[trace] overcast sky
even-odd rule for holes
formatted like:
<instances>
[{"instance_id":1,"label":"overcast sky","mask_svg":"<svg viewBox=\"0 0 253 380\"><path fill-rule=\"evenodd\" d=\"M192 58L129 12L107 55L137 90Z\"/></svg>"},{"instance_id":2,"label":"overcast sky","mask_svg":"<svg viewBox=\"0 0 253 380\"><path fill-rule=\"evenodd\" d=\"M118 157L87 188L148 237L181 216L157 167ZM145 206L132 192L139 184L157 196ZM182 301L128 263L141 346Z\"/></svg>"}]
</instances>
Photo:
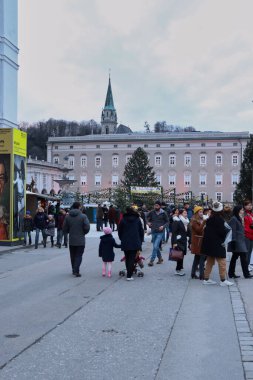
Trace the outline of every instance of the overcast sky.
<instances>
[{"instance_id":1,"label":"overcast sky","mask_svg":"<svg viewBox=\"0 0 253 380\"><path fill-rule=\"evenodd\" d=\"M192 125L199 130L244 131L253 131L253 0L247 0L19 0L19 121L34 122L50 118L82 121L92 119L100 122L101 112L104 105L108 83L108 72L110 67L113 94L119 122L129 126L134 130L143 130L144 121L148 121L151 126L157 121L165 120L169 123L184 126Z\"/></svg>"}]
</instances>

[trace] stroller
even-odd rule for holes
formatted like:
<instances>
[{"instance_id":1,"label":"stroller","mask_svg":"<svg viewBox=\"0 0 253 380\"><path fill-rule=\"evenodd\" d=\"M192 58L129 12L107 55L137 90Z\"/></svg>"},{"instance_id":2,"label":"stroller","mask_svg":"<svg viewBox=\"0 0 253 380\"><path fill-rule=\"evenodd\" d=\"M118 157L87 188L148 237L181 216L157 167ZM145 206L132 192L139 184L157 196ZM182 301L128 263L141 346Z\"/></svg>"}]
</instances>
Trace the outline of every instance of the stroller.
<instances>
[{"instance_id":1,"label":"stroller","mask_svg":"<svg viewBox=\"0 0 253 380\"><path fill-rule=\"evenodd\" d=\"M144 257L140 255L140 251L137 251L136 257L135 258L134 269L133 273L137 275L139 277L143 277L144 275L143 271L141 269L145 268L144 267L144 263L142 262L146 259ZM126 269L124 269L119 271L119 276L123 276L122 277L126 275ZM121 262L123 262L125 261L125 257L126 256L122 257Z\"/></svg>"}]
</instances>

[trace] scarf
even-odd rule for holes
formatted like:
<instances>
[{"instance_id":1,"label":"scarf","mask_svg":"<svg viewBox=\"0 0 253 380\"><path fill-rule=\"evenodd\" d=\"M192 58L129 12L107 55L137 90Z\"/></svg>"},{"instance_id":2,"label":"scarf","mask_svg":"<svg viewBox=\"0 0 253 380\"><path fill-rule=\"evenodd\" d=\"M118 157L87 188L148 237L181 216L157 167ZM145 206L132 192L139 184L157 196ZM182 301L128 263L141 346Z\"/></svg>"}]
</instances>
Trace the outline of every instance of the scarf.
<instances>
[{"instance_id":1,"label":"scarf","mask_svg":"<svg viewBox=\"0 0 253 380\"><path fill-rule=\"evenodd\" d=\"M179 217L175 215L174 215L172 219L174 220L172 221L180 221Z\"/></svg>"},{"instance_id":2,"label":"scarf","mask_svg":"<svg viewBox=\"0 0 253 380\"><path fill-rule=\"evenodd\" d=\"M180 214L179 219L183 222L186 232L187 230L187 228L189 223L189 219L187 217L185 218L181 215Z\"/></svg>"}]
</instances>

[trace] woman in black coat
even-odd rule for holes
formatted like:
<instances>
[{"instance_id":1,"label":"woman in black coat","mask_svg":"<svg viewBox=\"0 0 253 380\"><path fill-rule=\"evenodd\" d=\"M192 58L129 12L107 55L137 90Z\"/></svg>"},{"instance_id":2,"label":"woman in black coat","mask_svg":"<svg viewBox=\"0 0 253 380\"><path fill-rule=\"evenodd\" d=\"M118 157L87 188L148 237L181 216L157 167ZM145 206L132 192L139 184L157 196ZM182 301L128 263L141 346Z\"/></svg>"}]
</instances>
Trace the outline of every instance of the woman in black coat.
<instances>
[{"instance_id":1,"label":"woman in black coat","mask_svg":"<svg viewBox=\"0 0 253 380\"><path fill-rule=\"evenodd\" d=\"M215 202L212 207L212 214L206 222L206 228L205 226L201 253L207 256L203 285L212 285L217 283L209 278L211 273L213 265L215 264L215 259L217 262L219 267L220 283L221 286L229 286L234 284L226 280L226 251L224 242L228 231L225 226L225 222L222 216L223 204L219 202Z\"/></svg>"},{"instance_id":2,"label":"woman in black coat","mask_svg":"<svg viewBox=\"0 0 253 380\"><path fill-rule=\"evenodd\" d=\"M124 251L125 256L125 260L127 272L127 281L133 280L132 274L133 274L135 260L137 251L141 250L142 243L144 238L144 230L140 219L139 214L130 207L128 207L118 227L118 235L121 242L121 250Z\"/></svg>"},{"instance_id":3,"label":"woman in black coat","mask_svg":"<svg viewBox=\"0 0 253 380\"><path fill-rule=\"evenodd\" d=\"M178 217L174 217L173 220L172 227L172 231L171 244L173 248L178 248L183 251L183 254L186 255L187 251L187 239L188 235L190 238L189 224L189 220L187 216L187 211L184 209L180 209L179 212ZM177 267L176 265L175 275L185 276L185 273L183 270L183 259L177 261Z\"/></svg>"},{"instance_id":4,"label":"woman in black coat","mask_svg":"<svg viewBox=\"0 0 253 380\"><path fill-rule=\"evenodd\" d=\"M248 252L245 240L243 223L244 213L243 207L239 205L234 207L233 212L233 216L230 221L229 224L232 229L232 241L228 245L228 251L233 253L230 262L229 269L228 273L230 278L240 278L235 273L236 260L240 257L241 265L244 277L247 278L251 278L253 277L248 270L247 253Z\"/></svg>"}]
</instances>

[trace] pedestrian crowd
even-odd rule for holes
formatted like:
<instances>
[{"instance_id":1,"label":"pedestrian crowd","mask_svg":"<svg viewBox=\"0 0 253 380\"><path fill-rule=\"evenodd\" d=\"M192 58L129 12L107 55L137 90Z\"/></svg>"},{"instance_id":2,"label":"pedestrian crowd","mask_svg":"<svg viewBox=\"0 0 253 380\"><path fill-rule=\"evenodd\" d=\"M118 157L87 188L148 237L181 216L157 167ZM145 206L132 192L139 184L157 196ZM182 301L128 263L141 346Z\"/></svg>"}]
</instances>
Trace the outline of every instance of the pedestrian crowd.
<instances>
[{"instance_id":1,"label":"pedestrian crowd","mask_svg":"<svg viewBox=\"0 0 253 380\"><path fill-rule=\"evenodd\" d=\"M217 283L210 278L215 261L218 265L221 286L230 286L234 283L227 279L235 279L240 277L236 272L236 261L239 257L243 275L247 280L253 277L252 271L251 258L253 247L253 219L252 202L247 200L241 205L236 205L233 209L217 201L207 208L196 204L192 209L187 202L183 207L169 207L164 203L157 200L152 210L147 210L146 206L139 207L134 204L126 208L126 212L122 213L118 208L111 204L109 207L99 204L96 211L96 231L105 233L100 238L99 249L98 253L102 260L102 275L110 278L112 274L112 264L115 258L114 248L120 248L124 253L124 259L126 267L126 279L132 282L137 263L143 263L139 260L145 233L151 236L153 246L148 266L152 268L155 264L163 264L164 260L162 254L164 244L171 241L170 259L176 262L174 275L185 276L184 258L189 250L193 255L193 261L191 271L191 279L201 279L204 285L212 285ZM40 233L42 238L42 243L45 248L50 237L51 247L69 247L72 272L74 276L81 277L80 268L85 247L85 236L90 230L89 220L79 202L75 202L69 211L62 208L56 214L52 204L47 213L39 206L33 219L29 210L27 210L23 220L24 244L32 244L31 232L35 229L35 249L38 248ZM113 230L118 232L119 244L112 235ZM227 252L231 252L231 259L227 270ZM56 243L54 240L56 228Z\"/></svg>"}]
</instances>

